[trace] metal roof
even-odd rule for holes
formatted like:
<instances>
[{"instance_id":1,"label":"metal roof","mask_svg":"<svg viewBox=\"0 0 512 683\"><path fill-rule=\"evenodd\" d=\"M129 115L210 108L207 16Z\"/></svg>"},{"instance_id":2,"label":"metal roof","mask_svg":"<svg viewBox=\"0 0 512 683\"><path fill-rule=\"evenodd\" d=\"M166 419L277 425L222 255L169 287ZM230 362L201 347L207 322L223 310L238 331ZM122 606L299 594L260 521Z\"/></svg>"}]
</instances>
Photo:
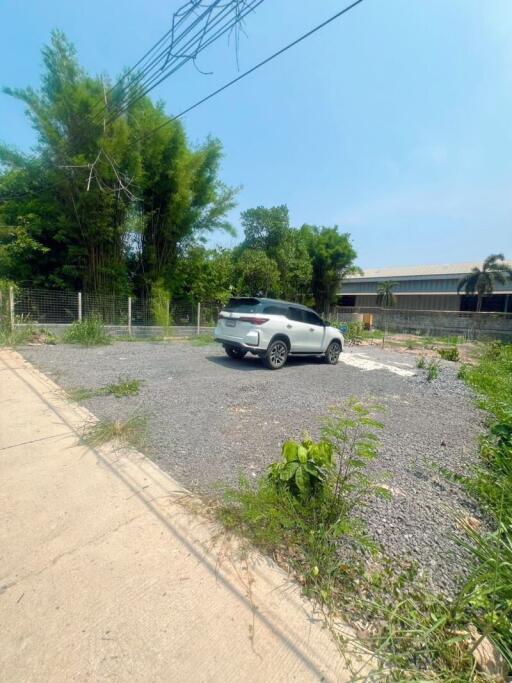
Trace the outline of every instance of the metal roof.
<instances>
[{"instance_id":1,"label":"metal roof","mask_svg":"<svg viewBox=\"0 0 512 683\"><path fill-rule=\"evenodd\" d=\"M481 267L483 262L470 262L451 264L388 267L368 269L364 270L362 275L351 275L344 278L346 280L353 280L381 278L385 279L394 278L400 278L428 276L460 276L468 273L476 266ZM512 261L508 260L504 262L512 268Z\"/></svg>"}]
</instances>

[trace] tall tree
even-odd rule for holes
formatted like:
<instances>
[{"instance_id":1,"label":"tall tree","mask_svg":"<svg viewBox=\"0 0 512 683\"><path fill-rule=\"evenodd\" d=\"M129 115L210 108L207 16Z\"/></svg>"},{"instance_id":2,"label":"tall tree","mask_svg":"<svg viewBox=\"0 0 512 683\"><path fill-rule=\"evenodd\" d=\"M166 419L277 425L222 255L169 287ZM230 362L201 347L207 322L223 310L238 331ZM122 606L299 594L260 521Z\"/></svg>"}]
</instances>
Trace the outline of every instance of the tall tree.
<instances>
[{"instance_id":1,"label":"tall tree","mask_svg":"<svg viewBox=\"0 0 512 683\"><path fill-rule=\"evenodd\" d=\"M176 121L152 132L167 119L160 106L155 108L147 99L134 114L143 142L140 149L141 161L140 189L142 221L140 260L140 273L144 287L149 293L156 282L172 291L175 269L181 246L187 246L195 238L211 230L225 230L233 234L233 230L225 218L226 214L234 205L235 190L225 186L218 178L222 149L219 140L209 139L202 145L194 149L189 146L182 124Z\"/></svg>"},{"instance_id":2,"label":"tall tree","mask_svg":"<svg viewBox=\"0 0 512 683\"><path fill-rule=\"evenodd\" d=\"M123 93L117 89L109 95L103 115L98 116L98 102L108 98L108 84L85 73L78 64L74 48L60 32L53 32L49 45L43 51L43 69L41 90L4 88L6 93L24 102L37 136L37 145L33 155L22 155L0 145L0 218L7 226L18 226L20 217L26 220L27 233L42 249L25 249L8 261L15 270L22 260L33 285L75 289L81 288L102 292L127 292L131 287L130 272L139 289L148 292L156 288L169 294L178 255L194 238L208 230L229 228L224 216L234 203L234 191L222 185L218 177L222 151L219 141L210 140L195 149L189 144L181 124L177 122L155 129L166 121L162 105L155 106L148 98L141 98L121 116L108 116Z\"/></svg>"},{"instance_id":3,"label":"tall tree","mask_svg":"<svg viewBox=\"0 0 512 683\"><path fill-rule=\"evenodd\" d=\"M483 300L485 296L491 296L494 292L497 284L505 284L508 280L512 280L512 268L505 263L505 258L503 254L492 254L485 259L481 268L475 267L459 281L457 289L457 294L464 290L465 295L477 295L477 303L476 308L477 312L481 312Z\"/></svg>"},{"instance_id":4,"label":"tall tree","mask_svg":"<svg viewBox=\"0 0 512 683\"><path fill-rule=\"evenodd\" d=\"M37 137L36 155L17 155L4 146L0 147L0 163L7 169L0 181L0 196L5 192L8 199L2 203L2 215L10 222L17 216L31 215L30 226L46 251L32 259L35 282L56 286L81 287L96 290L120 291L127 288L123 248L123 225L130 199L125 193L111 191L117 184L118 169L110 159L115 159L124 174L132 175L136 172L137 156L130 143L130 134L126 120L119 119L106 127L91 117L91 110L102 94L101 80L90 78L78 65L74 48L61 32L53 32L49 45L43 49L43 70L41 90L4 88L4 93L23 101Z\"/></svg>"},{"instance_id":5,"label":"tall tree","mask_svg":"<svg viewBox=\"0 0 512 683\"><path fill-rule=\"evenodd\" d=\"M356 253L351 243L349 233L339 233L337 227L318 227L304 224L300 231L307 245L312 264L312 274L311 289L317 311L327 315L330 306L336 301L341 279L347 275L360 270L354 265Z\"/></svg>"}]
</instances>

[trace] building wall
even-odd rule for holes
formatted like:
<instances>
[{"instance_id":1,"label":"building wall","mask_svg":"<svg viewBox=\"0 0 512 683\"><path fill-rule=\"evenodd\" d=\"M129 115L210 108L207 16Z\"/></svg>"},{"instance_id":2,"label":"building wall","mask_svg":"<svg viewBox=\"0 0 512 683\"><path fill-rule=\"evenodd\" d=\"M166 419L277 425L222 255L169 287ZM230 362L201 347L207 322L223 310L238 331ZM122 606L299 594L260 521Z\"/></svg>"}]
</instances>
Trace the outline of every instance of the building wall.
<instances>
[{"instance_id":1,"label":"building wall","mask_svg":"<svg viewBox=\"0 0 512 683\"><path fill-rule=\"evenodd\" d=\"M404 295L396 294L396 308L400 310L426 310L449 311L459 311L460 307L460 297L456 295L437 295L433 294L417 295ZM376 295L357 295L355 298L355 307L376 307Z\"/></svg>"}]
</instances>

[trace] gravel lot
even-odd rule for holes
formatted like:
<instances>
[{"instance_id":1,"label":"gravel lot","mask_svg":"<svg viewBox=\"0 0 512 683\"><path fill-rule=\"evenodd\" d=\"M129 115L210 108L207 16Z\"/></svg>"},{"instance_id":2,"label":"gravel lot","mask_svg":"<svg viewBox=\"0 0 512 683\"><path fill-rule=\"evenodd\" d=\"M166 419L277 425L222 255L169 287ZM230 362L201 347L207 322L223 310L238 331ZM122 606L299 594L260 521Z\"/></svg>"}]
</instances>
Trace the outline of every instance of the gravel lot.
<instances>
[{"instance_id":1,"label":"gravel lot","mask_svg":"<svg viewBox=\"0 0 512 683\"><path fill-rule=\"evenodd\" d=\"M235 482L240 472L255 476L280 455L280 445L286 438L299 438L306 428L314 437L318 431L318 418L326 413L328 407L350 396L376 400L386 408L380 458L372 466L377 478L389 485L394 495L391 501L376 500L364 514L373 537L381 541L389 555L415 560L430 571L434 585L448 592L455 586L465 564L463 553L452 538L460 533L455 519L465 515L480 516L470 498L457 486L436 473L433 463L464 474L477 458L476 440L481 427L481 416L474 406L470 392L456 376L458 365L442 361L440 378L427 384L424 371L416 370L414 353L381 350L376 347L357 347L347 350L336 368L312 359L293 359L279 372L266 371L259 360L249 356L241 362L228 359L217 345L197 347L187 342L158 343L118 342L111 346L87 349L64 345L28 347L22 350L23 355L65 388L96 388L118 380L119 376L143 380L140 395L118 399L111 396L94 398L83 403L100 418L111 419L144 413L149 419L146 453L191 490L206 492L219 482Z\"/></svg>"}]
</instances>

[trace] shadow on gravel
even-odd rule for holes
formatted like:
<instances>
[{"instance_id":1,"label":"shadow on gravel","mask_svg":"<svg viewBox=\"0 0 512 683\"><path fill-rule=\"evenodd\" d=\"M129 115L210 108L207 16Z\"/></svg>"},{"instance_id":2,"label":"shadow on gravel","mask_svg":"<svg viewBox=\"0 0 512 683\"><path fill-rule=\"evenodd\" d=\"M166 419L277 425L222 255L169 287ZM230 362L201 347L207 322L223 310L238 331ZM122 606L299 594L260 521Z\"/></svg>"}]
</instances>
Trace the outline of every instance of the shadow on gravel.
<instances>
[{"instance_id":1,"label":"shadow on gravel","mask_svg":"<svg viewBox=\"0 0 512 683\"><path fill-rule=\"evenodd\" d=\"M209 355L205 357L208 361L231 370L246 371L251 371L258 370L262 372L270 372L263 364L260 358L252 356L248 356L241 360L231 359L227 357ZM286 365L279 371L282 372L294 366L315 365L325 365L323 359L313 356L309 357L296 357L290 356L287 360Z\"/></svg>"}]
</instances>

